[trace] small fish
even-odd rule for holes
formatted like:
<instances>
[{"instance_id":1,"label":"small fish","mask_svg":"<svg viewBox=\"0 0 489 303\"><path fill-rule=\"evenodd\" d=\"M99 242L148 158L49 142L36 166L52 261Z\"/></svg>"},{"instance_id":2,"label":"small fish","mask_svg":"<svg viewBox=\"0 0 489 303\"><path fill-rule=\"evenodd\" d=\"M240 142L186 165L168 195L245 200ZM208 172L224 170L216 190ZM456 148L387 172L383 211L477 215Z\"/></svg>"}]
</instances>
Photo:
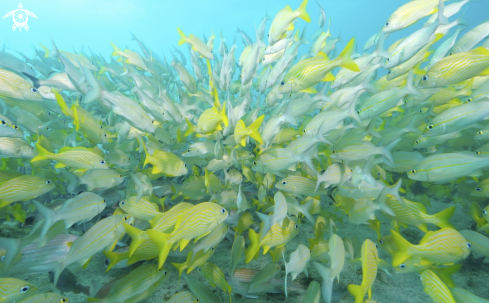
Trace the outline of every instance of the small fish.
<instances>
[{"instance_id":1,"label":"small fish","mask_svg":"<svg viewBox=\"0 0 489 303\"><path fill-rule=\"evenodd\" d=\"M284 258L284 262L286 274L285 277L285 291L286 297L288 297L287 292L287 277L290 272L292 280L296 280L295 279L299 273L305 272L308 277L307 266L311 256L311 252L304 244L299 244L296 250L290 254L289 260L288 264L285 260L285 255Z\"/></svg>"},{"instance_id":2,"label":"small fish","mask_svg":"<svg viewBox=\"0 0 489 303\"><path fill-rule=\"evenodd\" d=\"M391 231L393 239L399 249L393 256L392 266L398 266L411 256L419 256L433 263L439 263L444 264L455 263L466 258L470 253L471 244L458 232L451 228L443 228L437 231L428 231L421 240L419 245L414 245L410 243L395 231Z\"/></svg>"},{"instance_id":3,"label":"small fish","mask_svg":"<svg viewBox=\"0 0 489 303\"><path fill-rule=\"evenodd\" d=\"M286 31L290 31L294 29L294 23L295 19L300 18L307 22L310 22L310 17L306 9L307 3L308 5L308 0L304 0L296 11L292 11L291 7L287 5L286 7L279 11L271 23L269 32L268 36L269 40L269 44L272 45L284 37Z\"/></svg>"},{"instance_id":4,"label":"small fish","mask_svg":"<svg viewBox=\"0 0 489 303\"><path fill-rule=\"evenodd\" d=\"M0 302L14 302L22 300L29 297L37 292L38 288L34 285L28 282L13 278L0 278Z\"/></svg>"},{"instance_id":5,"label":"small fish","mask_svg":"<svg viewBox=\"0 0 489 303\"><path fill-rule=\"evenodd\" d=\"M263 254L266 254L271 248L280 246L281 247L285 245L291 239L298 235L299 227L297 223L289 219L290 220L284 220L282 225L275 223L271 228L269 232L260 240L259 236L253 229L249 228L249 236L251 243L245 252L245 262L248 263L254 258L258 255L260 247L263 247Z\"/></svg>"},{"instance_id":6,"label":"small fish","mask_svg":"<svg viewBox=\"0 0 489 303\"><path fill-rule=\"evenodd\" d=\"M192 47L192 51L193 50L200 54L201 57L206 58L211 60L215 58L214 57L212 51L202 40L195 36L191 34L187 37L183 32L182 30L177 27L178 34L179 34L181 38L180 39L177 45L181 45L185 43L189 43Z\"/></svg>"},{"instance_id":7,"label":"small fish","mask_svg":"<svg viewBox=\"0 0 489 303\"><path fill-rule=\"evenodd\" d=\"M39 154L30 161L35 162L45 160L54 160L58 162L55 166L57 168L69 167L79 169L83 171L91 169L107 169L108 165L106 161L99 155L95 153L84 147L65 147L59 150L57 154L51 153L39 144L36 145L38 150Z\"/></svg>"},{"instance_id":8,"label":"small fish","mask_svg":"<svg viewBox=\"0 0 489 303\"><path fill-rule=\"evenodd\" d=\"M228 293L230 302L232 302L231 296L232 288L227 282L224 274L222 270L217 266L209 262L202 264L198 269L199 273L208 281L211 286L221 288L223 291Z\"/></svg>"},{"instance_id":9,"label":"small fish","mask_svg":"<svg viewBox=\"0 0 489 303\"><path fill-rule=\"evenodd\" d=\"M20 301L16 301L19 303L62 303L69 302L69 299L62 295L54 293L40 293L42 294L37 294L29 297Z\"/></svg>"},{"instance_id":10,"label":"small fish","mask_svg":"<svg viewBox=\"0 0 489 303\"><path fill-rule=\"evenodd\" d=\"M369 300L371 297L371 289L377 275L378 254L376 244L367 238L362 245L362 252L361 256L362 264L362 272L363 276L361 285L357 285L351 284L348 285L348 290L355 298L355 303L360 303L364 301L365 294L368 292Z\"/></svg>"},{"instance_id":11,"label":"small fish","mask_svg":"<svg viewBox=\"0 0 489 303\"><path fill-rule=\"evenodd\" d=\"M456 302L451 293L449 289L432 270L425 270L421 275L421 280L425 291L432 300L433 302L437 303L446 302L450 302L454 303Z\"/></svg>"},{"instance_id":12,"label":"small fish","mask_svg":"<svg viewBox=\"0 0 489 303\"><path fill-rule=\"evenodd\" d=\"M228 217L228 213L226 209L212 202L204 202L196 205L190 209L183 215L179 218L177 223L178 227L170 234L162 233L152 229L147 230L148 236L160 247L159 262L159 267L161 268L165 261L168 254L174 243L178 243L181 252L193 238L195 242L207 235Z\"/></svg>"},{"instance_id":13,"label":"small fish","mask_svg":"<svg viewBox=\"0 0 489 303\"><path fill-rule=\"evenodd\" d=\"M73 198L66 200L60 210L54 211L36 201L33 202L37 209L44 218L44 223L41 234L41 239L46 234L50 227L60 220L64 221L65 227L67 229L77 222L89 221L104 210L106 206L105 201L103 198L93 193L85 192Z\"/></svg>"},{"instance_id":14,"label":"small fish","mask_svg":"<svg viewBox=\"0 0 489 303\"><path fill-rule=\"evenodd\" d=\"M10 71L0 68L0 96L4 98L8 98L16 100L34 101L38 102L42 101L42 97L39 91L39 83L35 83L20 76Z\"/></svg>"},{"instance_id":15,"label":"small fish","mask_svg":"<svg viewBox=\"0 0 489 303\"><path fill-rule=\"evenodd\" d=\"M39 176L33 175L22 175L6 181L0 184L0 208L8 205L13 202L20 201L24 201L28 200L33 199L50 191L54 189L55 185L52 181Z\"/></svg>"}]
</instances>

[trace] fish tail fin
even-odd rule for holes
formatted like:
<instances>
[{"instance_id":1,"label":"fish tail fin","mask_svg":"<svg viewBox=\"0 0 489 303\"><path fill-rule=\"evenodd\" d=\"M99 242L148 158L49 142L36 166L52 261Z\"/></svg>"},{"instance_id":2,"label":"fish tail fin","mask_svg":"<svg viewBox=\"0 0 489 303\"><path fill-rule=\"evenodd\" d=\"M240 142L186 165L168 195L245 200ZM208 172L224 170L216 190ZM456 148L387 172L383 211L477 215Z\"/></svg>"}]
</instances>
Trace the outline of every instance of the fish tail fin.
<instances>
[{"instance_id":1,"label":"fish tail fin","mask_svg":"<svg viewBox=\"0 0 489 303\"><path fill-rule=\"evenodd\" d=\"M118 263L122 260L126 259L128 256L128 254L126 253L118 253L104 250L103 252L109 261L106 271L107 272L112 268Z\"/></svg>"},{"instance_id":2,"label":"fish tail fin","mask_svg":"<svg viewBox=\"0 0 489 303\"><path fill-rule=\"evenodd\" d=\"M179 276L179 281L181 277L181 275L185 269L187 269L188 265L187 267L187 262L183 262L185 263L170 263L178 270Z\"/></svg>"},{"instance_id":3,"label":"fish tail fin","mask_svg":"<svg viewBox=\"0 0 489 303\"><path fill-rule=\"evenodd\" d=\"M260 246L259 247L260 240L259 236L254 230L250 228L249 231L249 238L251 243L250 244L248 248L245 252L245 262L246 264L250 262L257 254L259 250Z\"/></svg>"},{"instance_id":4,"label":"fish tail fin","mask_svg":"<svg viewBox=\"0 0 489 303\"><path fill-rule=\"evenodd\" d=\"M308 5L308 0L303 0L303 1L297 10L299 12L299 16L297 16L305 21L310 23L311 20L310 17L309 13L306 11L307 3Z\"/></svg>"},{"instance_id":5,"label":"fish tail fin","mask_svg":"<svg viewBox=\"0 0 489 303\"><path fill-rule=\"evenodd\" d=\"M394 165L394 162L393 157L391 151L396 145L400 142L401 138L399 138L394 141L390 143L382 148L382 154L387 158L390 163Z\"/></svg>"},{"instance_id":6,"label":"fish tail fin","mask_svg":"<svg viewBox=\"0 0 489 303\"><path fill-rule=\"evenodd\" d=\"M45 58L48 58L50 53L50 50L46 47L44 45L40 44L40 46L44 49L45 53Z\"/></svg>"},{"instance_id":7,"label":"fish tail fin","mask_svg":"<svg viewBox=\"0 0 489 303\"><path fill-rule=\"evenodd\" d=\"M412 255L409 254L409 248L411 245L411 243L404 239L401 235L396 232L392 230L391 229L392 238L393 240L396 244L398 248L398 251L394 253L392 261L392 265L394 266L398 266Z\"/></svg>"},{"instance_id":8,"label":"fish tail fin","mask_svg":"<svg viewBox=\"0 0 489 303\"><path fill-rule=\"evenodd\" d=\"M173 243L170 239L170 235L169 234L165 234L152 229L149 229L146 231L150 239L157 245L159 249L158 262L158 268L161 268L165 262L170 250Z\"/></svg>"},{"instance_id":9,"label":"fish tail fin","mask_svg":"<svg viewBox=\"0 0 489 303\"><path fill-rule=\"evenodd\" d=\"M224 122L225 127L228 127L229 123L229 120L226 113L226 103L224 102L222 106L221 112L220 114L223 124Z\"/></svg>"},{"instance_id":10,"label":"fish tail fin","mask_svg":"<svg viewBox=\"0 0 489 303\"><path fill-rule=\"evenodd\" d=\"M110 42L114 50L111 55L112 56L120 56L120 50L114 43Z\"/></svg>"},{"instance_id":11,"label":"fish tail fin","mask_svg":"<svg viewBox=\"0 0 489 303\"><path fill-rule=\"evenodd\" d=\"M180 40L178 41L178 45L182 45L182 44L186 43L187 39L187 38L183 32L179 27L177 27L177 31L180 36Z\"/></svg>"},{"instance_id":12,"label":"fish tail fin","mask_svg":"<svg viewBox=\"0 0 489 303\"><path fill-rule=\"evenodd\" d=\"M324 173L321 175L318 171L317 176L317 181L314 193L316 193L317 190L322 182L326 182L325 181L327 178L326 173Z\"/></svg>"},{"instance_id":13,"label":"fish tail fin","mask_svg":"<svg viewBox=\"0 0 489 303\"><path fill-rule=\"evenodd\" d=\"M18 203L19 204L15 204L12 208L11 214L14 218L22 223L25 223L26 216L26 212L22 209L22 204Z\"/></svg>"},{"instance_id":14,"label":"fish tail fin","mask_svg":"<svg viewBox=\"0 0 489 303\"><path fill-rule=\"evenodd\" d=\"M362 302L363 302L364 298L366 294L366 290L365 292L360 285L349 284L347 287L351 295L354 296L355 300L355 303Z\"/></svg>"},{"instance_id":15,"label":"fish tail fin","mask_svg":"<svg viewBox=\"0 0 489 303\"><path fill-rule=\"evenodd\" d=\"M64 99L59 93L57 90L54 90L55 97L56 101L63 113L64 114L68 116L72 116L72 113L70 113L69 109Z\"/></svg>"},{"instance_id":16,"label":"fish tail fin","mask_svg":"<svg viewBox=\"0 0 489 303\"><path fill-rule=\"evenodd\" d=\"M75 126L76 131L78 131L80 127L80 122L78 112L76 105L74 105L72 106L73 114L73 123Z\"/></svg>"},{"instance_id":17,"label":"fish tail fin","mask_svg":"<svg viewBox=\"0 0 489 303\"><path fill-rule=\"evenodd\" d=\"M324 266L317 262L313 264L315 268L323 279L323 291L322 295L325 302L331 302L333 290L332 288L334 279L333 272L331 269Z\"/></svg>"},{"instance_id":18,"label":"fish tail fin","mask_svg":"<svg viewBox=\"0 0 489 303\"><path fill-rule=\"evenodd\" d=\"M439 227L442 228L448 227L453 228L455 227L450 223L448 221L453 215L455 211L456 207L455 206L451 206L440 212L432 216L435 218L434 224Z\"/></svg>"},{"instance_id":19,"label":"fish tail fin","mask_svg":"<svg viewBox=\"0 0 489 303\"><path fill-rule=\"evenodd\" d=\"M389 58L391 57L391 55L388 51L384 49L384 43L386 36L387 35L383 32L381 32L377 44L375 52L378 57Z\"/></svg>"},{"instance_id":20,"label":"fish tail fin","mask_svg":"<svg viewBox=\"0 0 489 303\"><path fill-rule=\"evenodd\" d=\"M144 235L144 231L143 231L132 226L126 223L123 223L126 233L130 236L132 240L128 251L130 257L143 242L145 239Z\"/></svg>"},{"instance_id":21,"label":"fish tail fin","mask_svg":"<svg viewBox=\"0 0 489 303\"><path fill-rule=\"evenodd\" d=\"M145 154L145 159L143 165L143 167L147 164L151 163L150 162L151 156L148 152L143 139L141 137L141 142L140 140L142 147L143 145L143 149Z\"/></svg>"},{"instance_id":22,"label":"fish tail fin","mask_svg":"<svg viewBox=\"0 0 489 303\"><path fill-rule=\"evenodd\" d=\"M260 241L268 233L271 228L272 224L272 220L271 216L263 214L263 213L256 212L256 213L258 217L262 222L259 235L260 237Z\"/></svg>"},{"instance_id":23,"label":"fish tail fin","mask_svg":"<svg viewBox=\"0 0 489 303\"><path fill-rule=\"evenodd\" d=\"M63 171L62 170L62 174L67 180L68 184L66 187L66 191L70 193L73 193L76 188L77 187L78 187L80 180L79 182L79 177L71 173L67 170Z\"/></svg>"},{"instance_id":24,"label":"fish tail fin","mask_svg":"<svg viewBox=\"0 0 489 303\"><path fill-rule=\"evenodd\" d=\"M264 115L262 115L256 119L253 123L249 125L248 129L250 130L250 134L249 136L259 143L263 144L262 138L260 133L259 130L264 118Z\"/></svg>"},{"instance_id":25,"label":"fish tail fin","mask_svg":"<svg viewBox=\"0 0 489 303\"><path fill-rule=\"evenodd\" d=\"M46 160L50 159L50 155L51 153L41 146L39 142L35 144L39 153L38 155L31 159L31 162L35 162L39 161Z\"/></svg>"},{"instance_id":26,"label":"fish tail fin","mask_svg":"<svg viewBox=\"0 0 489 303\"><path fill-rule=\"evenodd\" d=\"M6 252L3 258L2 262L4 266L7 270L11 263L22 249L20 240L19 239L7 238L0 237L0 248L2 248L6 249Z\"/></svg>"},{"instance_id":27,"label":"fish tail fin","mask_svg":"<svg viewBox=\"0 0 489 303\"><path fill-rule=\"evenodd\" d=\"M338 59L340 62L340 66L348 69L355 72L360 72L360 69L357 64L353 61L351 57L353 53L354 50L355 38L352 38L347 45L343 50L339 56Z\"/></svg>"},{"instance_id":28,"label":"fish tail fin","mask_svg":"<svg viewBox=\"0 0 489 303\"><path fill-rule=\"evenodd\" d=\"M306 204L301 205L300 210L303 215L313 224L315 224L315 221L312 215L309 210L313 205L314 201L312 199L305 203Z\"/></svg>"},{"instance_id":29,"label":"fish tail fin","mask_svg":"<svg viewBox=\"0 0 489 303\"><path fill-rule=\"evenodd\" d=\"M463 264L457 264L448 267L442 268L436 271L437 276L449 287L452 288L456 286L451 276L459 271L462 265Z\"/></svg>"},{"instance_id":30,"label":"fish tail fin","mask_svg":"<svg viewBox=\"0 0 489 303\"><path fill-rule=\"evenodd\" d=\"M288 264L285 259L284 252L284 250L282 250L282 255L284 262L285 272L286 272L285 276L284 289L286 297L288 297L287 281L288 273ZM289 260L290 262L290 259Z\"/></svg>"},{"instance_id":31,"label":"fish tail fin","mask_svg":"<svg viewBox=\"0 0 489 303\"><path fill-rule=\"evenodd\" d=\"M57 221L56 218L56 213L52 210L38 202L34 200L31 202L33 202L39 212L43 217L44 219L44 223L41 231L40 238L41 239L43 239L50 227Z\"/></svg>"},{"instance_id":32,"label":"fish tail fin","mask_svg":"<svg viewBox=\"0 0 489 303\"><path fill-rule=\"evenodd\" d=\"M197 130L196 129L196 128L186 117L185 120L187 124L188 127L187 128L184 134L185 138L186 137L190 135Z\"/></svg>"}]
</instances>

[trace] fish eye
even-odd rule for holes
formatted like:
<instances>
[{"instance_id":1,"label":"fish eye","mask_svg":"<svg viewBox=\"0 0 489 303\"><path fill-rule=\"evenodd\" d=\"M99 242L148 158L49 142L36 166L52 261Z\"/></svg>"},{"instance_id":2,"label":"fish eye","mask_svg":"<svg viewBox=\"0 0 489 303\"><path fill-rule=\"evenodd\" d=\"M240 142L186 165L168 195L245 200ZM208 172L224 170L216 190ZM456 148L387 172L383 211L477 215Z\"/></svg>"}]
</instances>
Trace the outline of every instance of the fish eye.
<instances>
[{"instance_id":1,"label":"fish eye","mask_svg":"<svg viewBox=\"0 0 489 303\"><path fill-rule=\"evenodd\" d=\"M426 75L422 77L423 82L424 81L427 81L429 77Z\"/></svg>"},{"instance_id":2,"label":"fish eye","mask_svg":"<svg viewBox=\"0 0 489 303\"><path fill-rule=\"evenodd\" d=\"M64 298L63 297L61 302L64 303L68 301Z\"/></svg>"},{"instance_id":3,"label":"fish eye","mask_svg":"<svg viewBox=\"0 0 489 303\"><path fill-rule=\"evenodd\" d=\"M99 163L103 165L103 164L107 163L103 160L102 159Z\"/></svg>"},{"instance_id":4,"label":"fish eye","mask_svg":"<svg viewBox=\"0 0 489 303\"><path fill-rule=\"evenodd\" d=\"M411 170L411 173L414 174L416 173L416 170L412 169L414 170Z\"/></svg>"},{"instance_id":5,"label":"fish eye","mask_svg":"<svg viewBox=\"0 0 489 303\"><path fill-rule=\"evenodd\" d=\"M449 56L454 54L452 53L454 52L451 52L450 51Z\"/></svg>"},{"instance_id":6,"label":"fish eye","mask_svg":"<svg viewBox=\"0 0 489 303\"><path fill-rule=\"evenodd\" d=\"M122 176L120 173L119 175L120 179Z\"/></svg>"},{"instance_id":7,"label":"fish eye","mask_svg":"<svg viewBox=\"0 0 489 303\"><path fill-rule=\"evenodd\" d=\"M121 201L120 203L121 205L125 205L125 201Z\"/></svg>"},{"instance_id":8,"label":"fish eye","mask_svg":"<svg viewBox=\"0 0 489 303\"><path fill-rule=\"evenodd\" d=\"M306 133L306 130L304 128L303 133Z\"/></svg>"},{"instance_id":9,"label":"fish eye","mask_svg":"<svg viewBox=\"0 0 489 303\"><path fill-rule=\"evenodd\" d=\"M385 25L385 26L389 26L390 22L386 22Z\"/></svg>"},{"instance_id":10,"label":"fish eye","mask_svg":"<svg viewBox=\"0 0 489 303\"><path fill-rule=\"evenodd\" d=\"M483 214L485 215L489 214L488 213L486 209L483 209Z\"/></svg>"},{"instance_id":11,"label":"fish eye","mask_svg":"<svg viewBox=\"0 0 489 303\"><path fill-rule=\"evenodd\" d=\"M467 243L467 248L470 249L471 247L471 243Z\"/></svg>"},{"instance_id":12,"label":"fish eye","mask_svg":"<svg viewBox=\"0 0 489 303\"><path fill-rule=\"evenodd\" d=\"M379 244L381 244L385 243L384 242L381 238L379 242L381 243Z\"/></svg>"},{"instance_id":13,"label":"fish eye","mask_svg":"<svg viewBox=\"0 0 489 303\"><path fill-rule=\"evenodd\" d=\"M95 65L92 61L91 64L91 65Z\"/></svg>"},{"instance_id":14,"label":"fish eye","mask_svg":"<svg viewBox=\"0 0 489 303\"><path fill-rule=\"evenodd\" d=\"M265 61L267 59L263 58L262 61Z\"/></svg>"},{"instance_id":15,"label":"fish eye","mask_svg":"<svg viewBox=\"0 0 489 303\"><path fill-rule=\"evenodd\" d=\"M390 60L390 58L387 58L386 61L389 62Z\"/></svg>"},{"instance_id":16,"label":"fish eye","mask_svg":"<svg viewBox=\"0 0 489 303\"><path fill-rule=\"evenodd\" d=\"M166 275L169 273L165 270L163 274Z\"/></svg>"},{"instance_id":17,"label":"fish eye","mask_svg":"<svg viewBox=\"0 0 489 303\"><path fill-rule=\"evenodd\" d=\"M468 102L472 102L473 99L472 98L468 98L467 101Z\"/></svg>"},{"instance_id":18,"label":"fish eye","mask_svg":"<svg viewBox=\"0 0 489 303\"><path fill-rule=\"evenodd\" d=\"M31 66L28 67L32 70L33 70L33 67Z\"/></svg>"},{"instance_id":19,"label":"fish eye","mask_svg":"<svg viewBox=\"0 0 489 303\"><path fill-rule=\"evenodd\" d=\"M391 73L390 69L387 73L387 74L391 74Z\"/></svg>"},{"instance_id":20,"label":"fish eye","mask_svg":"<svg viewBox=\"0 0 489 303\"><path fill-rule=\"evenodd\" d=\"M474 152L478 155L480 155L482 153L479 151Z\"/></svg>"},{"instance_id":21,"label":"fish eye","mask_svg":"<svg viewBox=\"0 0 489 303\"><path fill-rule=\"evenodd\" d=\"M295 229L298 229L298 224L297 223L294 225Z\"/></svg>"},{"instance_id":22,"label":"fish eye","mask_svg":"<svg viewBox=\"0 0 489 303\"><path fill-rule=\"evenodd\" d=\"M481 190L482 192L482 188L478 187L476 188L475 189L475 190L480 192Z\"/></svg>"},{"instance_id":23,"label":"fish eye","mask_svg":"<svg viewBox=\"0 0 489 303\"><path fill-rule=\"evenodd\" d=\"M476 134L482 135L483 133L482 129L481 131L480 131Z\"/></svg>"},{"instance_id":24,"label":"fish eye","mask_svg":"<svg viewBox=\"0 0 489 303\"><path fill-rule=\"evenodd\" d=\"M284 87L285 83L283 80L280 84L281 84L282 87L283 85Z\"/></svg>"},{"instance_id":25,"label":"fish eye","mask_svg":"<svg viewBox=\"0 0 489 303\"><path fill-rule=\"evenodd\" d=\"M282 185L287 185L287 181L282 181Z\"/></svg>"},{"instance_id":26,"label":"fish eye","mask_svg":"<svg viewBox=\"0 0 489 303\"><path fill-rule=\"evenodd\" d=\"M399 267L403 269L407 266L405 264L401 264Z\"/></svg>"},{"instance_id":27,"label":"fish eye","mask_svg":"<svg viewBox=\"0 0 489 303\"><path fill-rule=\"evenodd\" d=\"M199 267L198 270L200 272L203 270Z\"/></svg>"},{"instance_id":28,"label":"fish eye","mask_svg":"<svg viewBox=\"0 0 489 303\"><path fill-rule=\"evenodd\" d=\"M46 184L51 184L51 181L50 180L46 180Z\"/></svg>"},{"instance_id":29,"label":"fish eye","mask_svg":"<svg viewBox=\"0 0 489 303\"><path fill-rule=\"evenodd\" d=\"M223 214L225 214L226 210L227 209L223 208L219 211Z\"/></svg>"},{"instance_id":30,"label":"fish eye","mask_svg":"<svg viewBox=\"0 0 489 303\"><path fill-rule=\"evenodd\" d=\"M378 248L378 246L379 245L375 244L376 248Z\"/></svg>"},{"instance_id":31,"label":"fish eye","mask_svg":"<svg viewBox=\"0 0 489 303\"><path fill-rule=\"evenodd\" d=\"M435 125L429 125L427 128L430 130L432 130L434 126Z\"/></svg>"},{"instance_id":32,"label":"fish eye","mask_svg":"<svg viewBox=\"0 0 489 303\"><path fill-rule=\"evenodd\" d=\"M125 215L123 218L123 221L126 221L127 219L127 217Z\"/></svg>"},{"instance_id":33,"label":"fish eye","mask_svg":"<svg viewBox=\"0 0 489 303\"><path fill-rule=\"evenodd\" d=\"M24 286L20 288L20 292L22 293L26 293L29 289L29 286Z\"/></svg>"},{"instance_id":34,"label":"fish eye","mask_svg":"<svg viewBox=\"0 0 489 303\"><path fill-rule=\"evenodd\" d=\"M417 140L416 139L415 144L419 144L419 140Z\"/></svg>"},{"instance_id":35,"label":"fish eye","mask_svg":"<svg viewBox=\"0 0 489 303\"><path fill-rule=\"evenodd\" d=\"M192 150L188 149L187 152L190 152Z\"/></svg>"},{"instance_id":36,"label":"fish eye","mask_svg":"<svg viewBox=\"0 0 489 303\"><path fill-rule=\"evenodd\" d=\"M2 125L6 125L6 121L5 120L1 120Z\"/></svg>"},{"instance_id":37,"label":"fish eye","mask_svg":"<svg viewBox=\"0 0 489 303\"><path fill-rule=\"evenodd\" d=\"M257 161L254 161L253 164L256 165L257 165Z\"/></svg>"},{"instance_id":38,"label":"fish eye","mask_svg":"<svg viewBox=\"0 0 489 303\"><path fill-rule=\"evenodd\" d=\"M34 87L30 89L32 91L30 92L37 93L38 91L38 89Z\"/></svg>"},{"instance_id":39,"label":"fish eye","mask_svg":"<svg viewBox=\"0 0 489 303\"><path fill-rule=\"evenodd\" d=\"M101 124L100 129L103 129L103 126Z\"/></svg>"},{"instance_id":40,"label":"fish eye","mask_svg":"<svg viewBox=\"0 0 489 303\"><path fill-rule=\"evenodd\" d=\"M211 246L211 250L214 250L216 248L212 247Z\"/></svg>"},{"instance_id":41,"label":"fish eye","mask_svg":"<svg viewBox=\"0 0 489 303\"><path fill-rule=\"evenodd\" d=\"M110 260L108 259L105 260L105 264L106 268L110 263Z\"/></svg>"},{"instance_id":42,"label":"fish eye","mask_svg":"<svg viewBox=\"0 0 489 303\"><path fill-rule=\"evenodd\" d=\"M334 154L337 152L334 150L331 152Z\"/></svg>"},{"instance_id":43,"label":"fish eye","mask_svg":"<svg viewBox=\"0 0 489 303\"><path fill-rule=\"evenodd\" d=\"M104 134L104 137L107 137L107 134Z\"/></svg>"},{"instance_id":44,"label":"fish eye","mask_svg":"<svg viewBox=\"0 0 489 303\"><path fill-rule=\"evenodd\" d=\"M16 125L14 125L14 129L18 129L19 127Z\"/></svg>"},{"instance_id":45,"label":"fish eye","mask_svg":"<svg viewBox=\"0 0 489 303\"><path fill-rule=\"evenodd\" d=\"M184 163L184 167L187 167L187 165L188 164Z\"/></svg>"}]
</instances>

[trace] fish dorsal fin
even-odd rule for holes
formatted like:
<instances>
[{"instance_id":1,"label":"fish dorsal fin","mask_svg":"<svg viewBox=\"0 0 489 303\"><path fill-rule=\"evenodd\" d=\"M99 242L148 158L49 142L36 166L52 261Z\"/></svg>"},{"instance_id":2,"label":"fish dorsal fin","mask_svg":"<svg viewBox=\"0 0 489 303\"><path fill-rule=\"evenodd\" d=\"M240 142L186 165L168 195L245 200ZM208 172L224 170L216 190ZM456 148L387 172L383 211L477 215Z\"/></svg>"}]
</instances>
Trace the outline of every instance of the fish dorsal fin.
<instances>
[{"instance_id":1,"label":"fish dorsal fin","mask_svg":"<svg viewBox=\"0 0 489 303\"><path fill-rule=\"evenodd\" d=\"M316 56L317 58L325 60L329 60L329 59L326 53L325 53L321 51L322 52L319 52Z\"/></svg>"},{"instance_id":2,"label":"fish dorsal fin","mask_svg":"<svg viewBox=\"0 0 489 303\"><path fill-rule=\"evenodd\" d=\"M426 243L430 240L434 233L433 231L428 231L423 237L419 243L419 245L422 245Z\"/></svg>"},{"instance_id":3,"label":"fish dorsal fin","mask_svg":"<svg viewBox=\"0 0 489 303\"><path fill-rule=\"evenodd\" d=\"M472 50L471 52L482 55L486 55L489 56L489 50L488 50L484 47L480 46L482 47L478 47Z\"/></svg>"},{"instance_id":4,"label":"fish dorsal fin","mask_svg":"<svg viewBox=\"0 0 489 303\"><path fill-rule=\"evenodd\" d=\"M427 212L425 207L422 203L416 202L411 202L411 203L415 208L424 213L426 213Z\"/></svg>"}]
</instances>

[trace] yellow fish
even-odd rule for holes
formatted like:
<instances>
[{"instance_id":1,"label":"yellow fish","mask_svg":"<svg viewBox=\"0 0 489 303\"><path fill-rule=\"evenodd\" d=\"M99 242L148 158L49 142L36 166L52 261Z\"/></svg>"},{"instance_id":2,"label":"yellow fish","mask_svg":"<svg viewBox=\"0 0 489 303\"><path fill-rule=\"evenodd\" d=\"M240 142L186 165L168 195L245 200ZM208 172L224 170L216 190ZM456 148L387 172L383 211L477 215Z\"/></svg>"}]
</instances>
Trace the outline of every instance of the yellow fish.
<instances>
[{"instance_id":1,"label":"yellow fish","mask_svg":"<svg viewBox=\"0 0 489 303\"><path fill-rule=\"evenodd\" d=\"M27 80L13 72L4 69L0 69L0 96L5 98L9 98L17 100L36 101L42 101L42 97L39 92L39 91L32 82Z\"/></svg>"},{"instance_id":2,"label":"yellow fish","mask_svg":"<svg viewBox=\"0 0 489 303\"><path fill-rule=\"evenodd\" d=\"M234 132L234 136L236 143L243 145L241 146L246 146L246 139L248 136L252 138L261 144L263 143L259 130L260 127L265 115L261 115L261 116L257 118L254 122L247 127L246 126L243 120L239 120L236 124Z\"/></svg>"},{"instance_id":3,"label":"yellow fish","mask_svg":"<svg viewBox=\"0 0 489 303\"><path fill-rule=\"evenodd\" d=\"M58 153L51 153L44 148L38 143L36 146L39 152L39 154L30 161L33 162L47 160L54 160L59 162L55 164L55 168L59 168L68 167L79 169L83 171L91 169L107 169L108 165L106 161L99 155L84 147L64 147L59 150Z\"/></svg>"},{"instance_id":4,"label":"yellow fish","mask_svg":"<svg viewBox=\"0 0 489 303\"><path fill-rule=\"evenodd\" d=\"M294 29L294 23L295 19L300 18L307 22L310 22L310 17L306 9L307 3L308 5L308 0L303 0L303 1L297 10L293 11L291 7L288 5L277 13L270 26L269 35L269 44L271 45L285 37L285 32L289 31Z\"/></svg>"},{"instance_id":5,"label":"yellow fish","mask_svg":"<svg viewBox=\"0 0 489 303\"><path fill-rule=\"evenodd\" d=\"M370 240L366 239L363 244L361 249L361 253L362 271L363 276L361 285L357 285L351 284L348 285L348 290L355 298L355 303L362 303L367 292L370 300L371 296L371 289L377 275L378 255L376 244Z\"/></svg>"},{"instance_id":6,"label":"yellow fish","mask_svg":"<svg viewBox=\"0 0 489 303\"><path fill-rule=\"evenodd\" d=\"M228 214L227 210L219 205L211 202L204 202L196 205L190 209L183 215L179 216L174 231L169 234L162 233L152 229L147 230L147 233L151 240L157 244L160 248L159 261L159 269L163 265L173 244L177 242L181 252L185 248L192 239L196 239L193 241L195 242L207 235L215 228L227 218Z\"/></svg>"},{"instance_id":7,"label":"yellow fish","mask_svg":"<svg viewBox=\"0 0 489 303\"><path fill-rule=\"evenodd\" d=\"M428 294L431 299L433 303L456 303L456 302L451 293L449 289L432 270L425 270L421 275L421 279L424 289L424 291Z\"/></svg>"},{"instance_id":8,"label":"yellow fish","mask_svg":"<svg viewBox=\"0 0 489 303\"><path fill-rule=\"evenodd\" d=\"M33 175L23 175L16 177L2 183L0 183L0 208L4 207L13 202L30 200L35 198L54 189L56 185L51 181L39 176Z\"/></svg>"},{"instance_id":9,"label":"yellow fish","mask_svg":"<svg viewBox=\"0 0 489 303\"><path fill-rule=\"evenodd\" d=\"M455 263L466 258L470 253L470 243L457 231L452 228L447 227L436 231L428 231L418 245L411 244L395 231L391 231L393 239L399 250L393 254L392 266L398 266L410 257L419 256L428 261L433 263L444 264L448 264Z\"/></svg>"},{"instance_id":10,"label":"yellow fish","mask_svg":"<svg viewBox=\"0 0 489 303\"><path fill-rule=\"evenodd\" d=\"M438 3L438 0L414 0L408 2L397 9L389 18L385 24L382 30L383 32L388 33L400 30L409 26L415 23L419 20L438 11L437 7Z\"/></svg>"},{"instance_id":11,"label":"yellow fish","mask_svg":"<svg viewBox=\"0 0 489 303\"><path fill-rule=\"evenodd\" d=\"M251 243L245 253L246 258L245 259L246 263L248 263L258 254L260 247L263 247L263 254L266 254L271 248L276 247L282 247L291 239L297 236L299 230L298 224L287 218L285 218L282 225L275 223L271 228L269 232L265 235L260 242L260 236L253 229L249 228L249 238Z\"/></svg>"}]
</instances>

